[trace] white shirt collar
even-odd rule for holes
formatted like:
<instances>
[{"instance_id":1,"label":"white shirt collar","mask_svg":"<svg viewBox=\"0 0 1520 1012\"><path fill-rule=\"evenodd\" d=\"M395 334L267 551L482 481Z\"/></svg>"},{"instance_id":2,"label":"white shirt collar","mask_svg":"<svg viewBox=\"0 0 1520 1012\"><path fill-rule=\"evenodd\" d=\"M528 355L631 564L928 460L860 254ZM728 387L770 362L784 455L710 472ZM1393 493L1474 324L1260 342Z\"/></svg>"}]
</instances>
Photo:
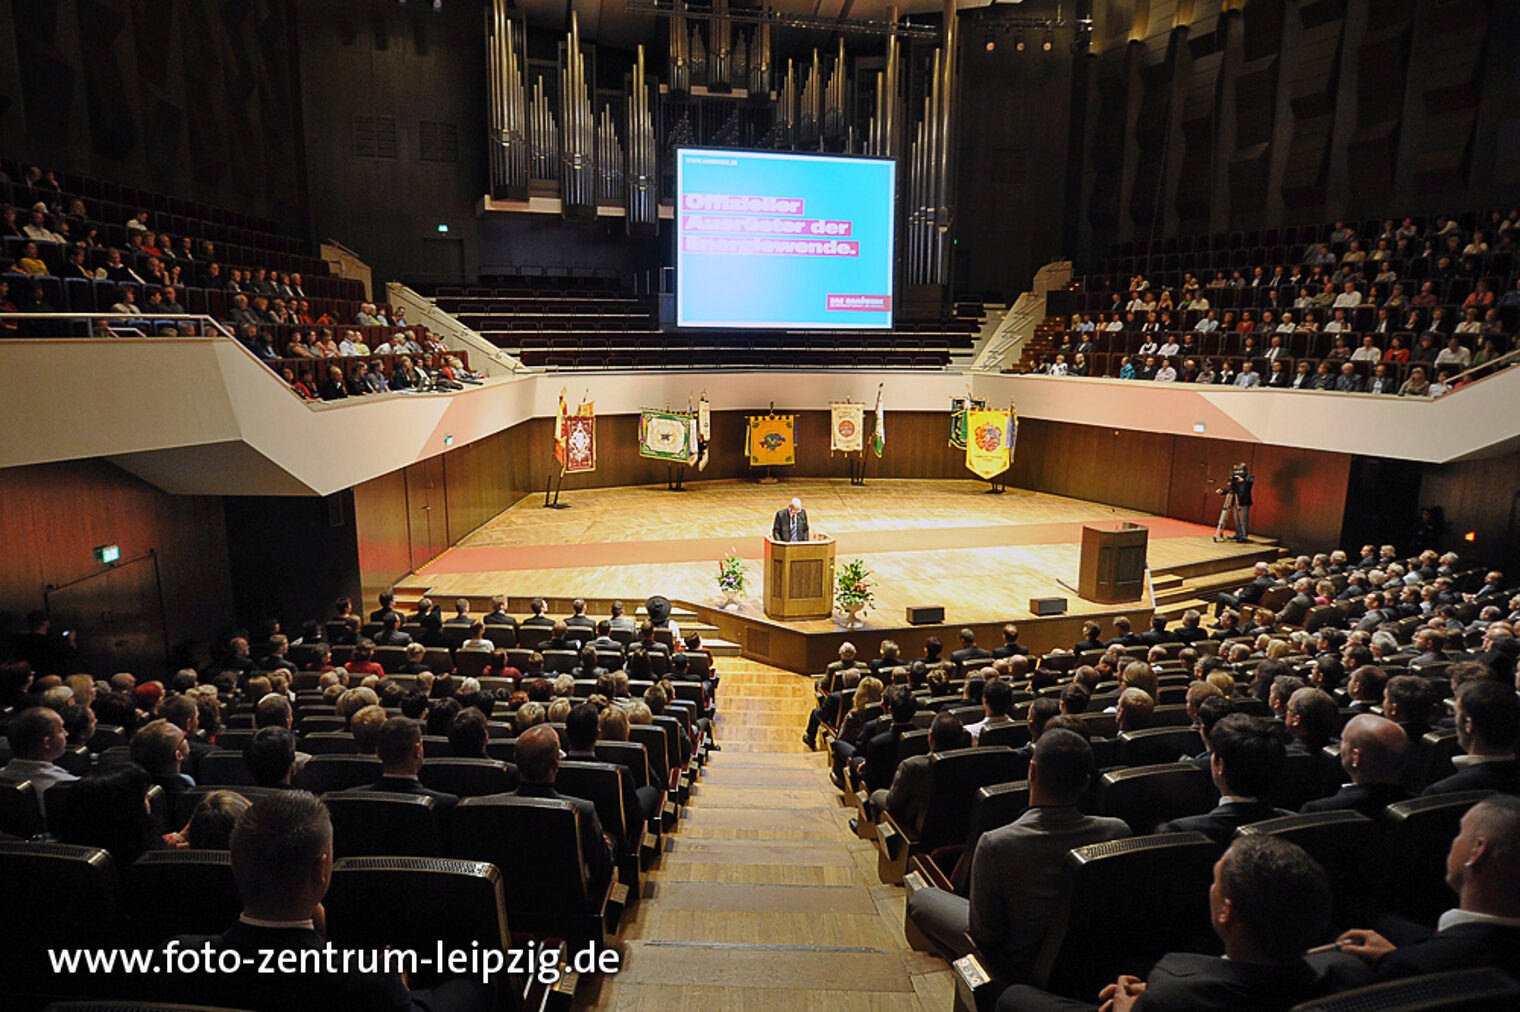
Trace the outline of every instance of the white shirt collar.
<instances>
[{"instance_id":1,"label":"white shirt collar","mask_svg":"<svg viewBox=\"0 0 1520 1012\"><path fill-rule=\"evenodd\" d=\"M314 921L309 919L294 921L276 921L257 918L242 912L239 917L239 922L251 926L266 928L284 929L303 928L315 930Z\"/></svg>"},{"instance_id":2,"label":"white shirt collar","mask_svg":"<svg viewBox=\"0 0 1520 1012\"><path fill-rule=\"evenodd\" d=\"M1500 755L1459 755L1452 758L1453 767L1460 769L1492 762L1511 762L1515 760L1515 753Z\"/></svg>"},{"instance_id":3,"label":"white shirt collar","mask_svg":"<svg viewBox=\"0 0 1520 1012\"><path fill-rule=\"evenodd\" d=\"M1451 909L1442 914L1438 922L1438 931L1443 931L1462 924L1487 924L1504 927L1515 927L1520 928L1520 917L1504 917L1459 909Z\"/></svg>"}]
</instances>

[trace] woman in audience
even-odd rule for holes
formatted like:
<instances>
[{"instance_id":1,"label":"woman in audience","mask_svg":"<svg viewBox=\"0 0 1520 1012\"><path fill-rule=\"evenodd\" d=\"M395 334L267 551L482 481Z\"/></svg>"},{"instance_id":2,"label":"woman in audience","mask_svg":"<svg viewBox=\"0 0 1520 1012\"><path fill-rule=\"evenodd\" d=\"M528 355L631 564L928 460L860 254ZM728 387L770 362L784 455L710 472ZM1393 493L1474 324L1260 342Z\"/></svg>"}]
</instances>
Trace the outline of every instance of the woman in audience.
<instances>
[{"instance_id":1,"label":"woman in audience","mask_svg":"<svg viewBox=\"0 0 1520 1012\"><path fill-rule=\"evenodd\" d=\"M1402 396L1429 396L1431 386L1424 366L1418 365L1412 368L1409 377L1398 392Z\"/></svg>"},{"instance_id":2,"label":"woman in audience","mask_svg":"<svg viewBox=\"0 0 1520 1012\"><path fill-rule=\"evenodd\" d=\"M1089 375L1089 369L1085 355L1079 352L1075 354L1074 359L1069 371L1069 374L1073 376L1085 377Z\"/></svg>"},{"instance_id":3,"label":"woman in audience","mask_svg":"<svg viewBox=\"0 0 1520 1012\"><path fill-rule=\"evenodd\" d=\"M360 640L354 647L352 659L345 664L345 669L351 674L357 674L361 675L374 674L380 677L384 677L386 673L381 665L373 660L375 645L372 640L365 638Z\"/></svg>"},{"instance_id":4,"label":"woman in audience","mask_svg":"<svg viewBox=\"0 0 1520 1012\"><path fill-rule=\"evenodd\" d=\"M1396 335L1390 338L1388 349L1383 355L1383 361L1388 363L1401 364L1409 361L1410 353L1403 340L1400 336Z\"/></svg>"},{"instance_id":5,"label":"woman in audience","mask_svg":"<svg viewBox=\"0 0 1520 1012\"><path fill-rule=\"evenodd\" d=\"M304 372L301 379L297 378L293 369L287 366L282 368L282 377L289 387L293 390L304 400L313 400L317 398L307 381L308 377Z\"/></svg>"},{"instance_id":6,"label":"woman in audience","mask_svg":"<svg viewBox=\"0 0 1520 1012\"><path fill-rule=\"evenodd\" d=\"M339 358L339 347L331 329L323 329L319 340L314 341L314 347L323 358Z\"/></svg>"},{"instance_id":7,"label":"woman in audience","mask_svg":"<svg viewBox=\"0 0 1520 1012\"><path fill-rule=\"evenodd\" d=\"M1502 356L1493 337L1484 339L1481 349L1473 356L1472 365L1477 366L1482 366Z\"/></svg>"},{"instance_id":8,"label":"woman in audience","mask_svg":"<svg viewBox=\"0 0 1520 1012\"><path fill-rule=\"evenodd\" d=\"M250 802L240 794L229 790L217 790L204 795L196 805L185 827L177 832L165 835L165 844L172 849L226 850L229 846L232 830L238 818L249 806Z\"/></svg>"},{"instance_id":9,"label":"woman in audience","mask_svg":"<svg viewBox=\"0 0 1520 1012\"><path fill-rule=\"evenodd\" d=\"M155 828L148 795L153 782L145 770L133 762L89 773L72 785L68 804L61 814L57 836L62 843L102 848L111 854L118 874L124 876L133 861L147 851L163 848L163 840Z\"/></svg>"}]
</instances>

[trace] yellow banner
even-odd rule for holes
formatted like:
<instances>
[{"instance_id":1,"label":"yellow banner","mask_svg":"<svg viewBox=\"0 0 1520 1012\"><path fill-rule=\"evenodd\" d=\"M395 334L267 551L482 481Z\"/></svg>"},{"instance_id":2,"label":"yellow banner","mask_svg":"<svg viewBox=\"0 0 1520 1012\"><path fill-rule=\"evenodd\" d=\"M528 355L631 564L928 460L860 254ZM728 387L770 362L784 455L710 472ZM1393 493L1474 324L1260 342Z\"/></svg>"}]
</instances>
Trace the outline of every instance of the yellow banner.
<instances>
[{"instance_id":1,"label":"yellow banner","mask_svg":"<svg viewBox=\"0 0 1520 1012\"><path fill-rule=\"evenodd\" d=\"M1009 429L1010 412L1006 410L973 410L966 413L966 467L982 478L989 480L1008 469L1011 463Z\"/></svg>"},{"instance_id":2,"label":"yellow banner","mask_svg":"<svg viewBox=\"0 0 1520 1012\"><path fill-rule=\"evenodd\" d=\"M766 415L747 417L747 450L750 466L795 465L795 415Z\"/></svg>"}]
</instances>

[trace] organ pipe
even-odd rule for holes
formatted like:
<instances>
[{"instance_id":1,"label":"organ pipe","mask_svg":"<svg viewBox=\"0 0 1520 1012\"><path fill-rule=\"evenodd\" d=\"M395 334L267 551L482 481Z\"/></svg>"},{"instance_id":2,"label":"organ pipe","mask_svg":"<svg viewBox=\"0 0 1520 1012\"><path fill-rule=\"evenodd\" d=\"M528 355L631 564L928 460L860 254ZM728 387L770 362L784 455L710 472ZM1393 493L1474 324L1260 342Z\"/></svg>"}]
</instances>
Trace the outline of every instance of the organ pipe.
<instances>
[{"instance_id":1,"label":"organ pipe","mask_svg":"<svg viewBox=\"0 0 1520 1012\"><path fill-rule=\"evenodd\" d=\"M520 27L509 17L508 0L492 0L487 33L490 122L490 175L493 196L508 199L526 200L528 189L530 150L527 125L527 114L520 49L522 38Z\"/></svg>"},{"instance_id":2,"label":"organ pipe","mask_svg":"<svg viewBox=\"0 0 1520 1012\"><path fill-rule=\"evenodd\" d=\"M767 22L758 27L755 36L755 43L750 55L748 89L750 96L767 97L771 86L771 66L772 62L771 27Z\"/></svg>"},{"instance_id":3,"label":"organ pipe","mask_svg":"<svg viewBox=\"0 0 1520 1012\"><path fill-rule=\"evenodd\" d=\"M560 65L561 147L561 198L564 212L595 215L596 197L596 130L586 69L585 55L581 51L577 13L572 10L570 28Z\"/></svg>"},{"instance_id":4,"label":"organ pipe","mask_svg":"<svg viewBox=\"0 0 1520 1012\"><path fill-rule=\"evenodd\" d=\"M669 29L669 88L674 93L689 93L691 83L690 76L691 71L685 19L680 12L685 10L685 0L674 0L676 13L670 18Z\"/></svg>"},{"instance_id":5,"label":"organ pipe","mask_svg":"<svg viewBox=\"0 0 1520 1012\"><path fill-rule=\"evenodd\" d=\"M535 79L528 105L529 113L529 128L532 157L532 178L551 180L559 178L559 162L560 140L553 107L544 87L544 76L539 74Z\"/></svg>"},{"instance_id":6,"label":"organ pipe","mask_svg":"<svg viewBox=\"0 0 1520 1012\"><path fill-rule=\"evenodd\" d=\"M658 155L653 117L646 78L644 48L638 46L630 93L627 100L627 167L625 173L625 221L630 231L652 233L657 229L658 199Z\"/></svg>"}]
</instances>

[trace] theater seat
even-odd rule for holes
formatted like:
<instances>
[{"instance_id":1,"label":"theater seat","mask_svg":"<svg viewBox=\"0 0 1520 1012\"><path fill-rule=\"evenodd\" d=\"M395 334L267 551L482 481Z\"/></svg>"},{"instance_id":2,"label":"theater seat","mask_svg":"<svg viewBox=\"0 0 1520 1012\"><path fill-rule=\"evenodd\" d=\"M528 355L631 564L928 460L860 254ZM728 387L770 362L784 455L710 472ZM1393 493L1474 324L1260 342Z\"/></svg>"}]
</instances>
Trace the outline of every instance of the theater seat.
<instances>
[{"instance_id":1,"label":"theater seat","mask_svg":"<svg viewBox=\"0 0 1520 1012\"><path fill-rule=\"evenodd\" d=\"M1003 746L1016 749L1029 744L1030 738L1030 730L1026 721L1015 720L1010 722L989 727L983 730L977 740L978 747Z\"/></svg>"},{"instance_id":2,"label":"theater seat","mask_svg":"<svg viewBox=\"0 0 1520 1012\"><path fill-rule=\"evenodd\" d=\"M243 762L243 752L220 749L202 755L200 759L198 785L223 786L254 786L254 777Z\"/></svg>"},{"instance_id":3,"label":"theater seat","mask_svg":"<svg viewBox=\"0 0 1520 1012\"><path fill-rule=\"evenodd\" d=\"M1458 834L1461 819L1473 805L1491 793L1486 790L1416 798L1391 805L1384 810L1382 866L1400 868L1400 874L1384 877L1381 910L1398 914L1423 925L1434 926L1442 912L1454 906L1454 895L1445 884L1445 863L1452 841Z\"/></svg>"},{"instance_id":4,"label":"theater seat","mask_svg":"<svg viewBox=\"0 0 1520 1012\"><path fill-rule=\"evenodd\" d=\"M242 909L242 903L232 872L229 852L223 850L161 850L144 853L127 870L126 890L128 899L127 909L135 938L146 944L157 944L173 936L184 934L219 934L235 922Z\"/></svg>"},{"instance_id":5,"label":"theater seat","mask_svg":"<svg viewBox=\"0 0 1520 1012\"><path fill-rule=\"evenodd\" d=\"M1520 983L1494 967L1440 973L1371 985L1294 1006L1291 1012L1508 1012L1520 1006Z\"/></svg>"},{"instance_id":6,"label":"theater seat","mask_svg":"<svg viewBox=\"0 0 1520 1012\"><path fill-rule=\"evenodd\" d=\"M361 949L408 948L429 954L438 947L467 951L476 945L483 949L505 950L512 945L502 873L491 863L440 858L408 857L360 857L335 861L325 904L329 939L336 945ZM522 998L527 981L510 978L494 982L502 993L493 1008L514 1009L525 1007ZM427 987L437 979L436 970L415 975L412 984ZM397 909L406 911L406 917L395 917Z\"/></svg>"},{"instance_id":7,"label":"theater seat","mask_svg":"<svg viewBox=\"0 0 1520 1012\"><path fill-rule=\"evenodd\" d=\"M1097 814L1122 818L1137 833L1149 832L1164 821L1208 811L1213 806L1212 785L1208 773L1191 763L1169 763L1156 765L1109 770L1099 779L1096 797Z\"/></svg>"},{"instance_id":8,"label":"theater seat","mask_svg":"<svg viewBox=\"0 0 1520 1012\"><path fill-rule=\"evenodd\" d=\"M879 846L878 872L883 882L897 884L903 881L909 857L915 853L928 853L941 846L963 844L969 832L972 805L978 788L1022 780L1028 769L1028 758L1002 745L935 752L930 756L930 785L927 802L916 826L903 825L889 813L884 813L878 830Z\"/></svg>"},{"instance_id":9,"label":"theater seat","mask_svg":"<svg viewBox=\"0 0 1520 1012\"><path fill-rule=\"evenodd\" d=\"M1198 730L1192 727L1153 727L1119 734L1117 760L1119 764L1132 767L1176 762L1182 756L1196 756L1204 750Z\"/></svg>"},{"instance_id":10,"label":"theater seat","mask_svg":"<svg viewBox=\"0 0 1520 1012\"><path fill-rule=\"evenodd\" d=\"M630 897L638 897L641 849L644 841L644 818L629 772L625 767L605 762L562 760L556 777L555 789L564 795L590 801L595 805L604 831L613 839L616 850L619 881L628 887Z\"/></svg>"},{"instance_id":11,"label":"theater seat","mask_svg":"<svg viewBox=\"0 0 1520 1012\"><path fill-rule=\"evenodd\" d=\"M1034 967L1031 984L1070 997L1090 1000L1121 973L1144 976L1153 962L1170 951L1217 953L1220 946L1210 927L1208 894L1220 848L1201 833L1182 833L1128 838L1074 849L1066 855L1060 903Z\"/></svg>"},{"instance_id":12,"label":"theater seat","mask_svg":"<svg viewBox=\"0 0 1520 1012\"><path fill-rule=\"evenodd\" d=\"M504 886L508 913L515 928L542 937L560 937L573 942L607 944L621 910L616 874L606 888L595 889L587 879L580 841L579 812L563 799L502 796L463 799L452 813L450 849L454 857L489 862L510 870Z\"/></svg>"},{"instance_id":13,"label":"theater seat","mask_svg":"<svg viewBox=\"0 0 1520 1012\"><path fill-rule=\"evenodd\" d=\"M379 758L372 756L346 755L320 755L311 757L297 775L295 786L319 795L332 791L339 791L375 782L381 776L382 768Z\"/></svg>"},{"instance_id":14,"label":"theater seat","mask_svg":"<svg viewBox=\"0 0 1520 1012\"><path fill-rule=\"evenodd\" d=\"M1355 811L1331 811L1282 817L1249 824L1236 829L1236 837L1255 835L1279 837L1299 845L1325 869L1333 883L1334 905L1331 928L1339 930L1370 923L1374 911L1371 900L1375 891L1379 830L1377 823Z\"/></svg>"},{"instance_id":15,"label":"theater seat","mask_svg":"<svg viewBox=\"0 0 1520 1012\"><path fill-rule=\"evenodd\" d=\"M195 807L206 794L219 790L231 790L250 801L275 792L280 788L249 786L225 787L213 785L200 785L174 796L171 800L173 806L169 816L169 826L176 830L186 825Z\"/></svg>"},{"instance_id":16,"label":"theater seat","mask_svg":"<svg viewBox=\"0 0 1520 1012\"><path fill-rule=\"evenodd\" d=\"M0 917L0 950L6 954L2 1005L21 1008L77 993L87 982L50 973L45 953L51 947L87 948L120 944L126 931L119 897L117 872L110 854L98 848L50 843L0 842L0 878L10 916Z\"/></svg>"},{"instance_id":17,"label":"theater seat","mask_svg":"<svg viewBox=\"0 0 1520 1012\"><path fill-rule=\"evenodd\" d=\"M428 788L462 797L481 796L514 790L519 782L516 766L490 758L453 757L449 758L426 758L419 773L419 781Z\"/></svg>"},{"instance_id":18,"label":"theater seat","mask_svg":"<svg viewBox=\"0 0 1520 1012\"><path fill-rule=\"evenodd\" d=\"M0 779L0 831L22 839L29 839L45 832L47 828L40 802L29 780Z\"/></svg>"},{"instance_id":19,"label":"theater seat","mask_svg":"<svg viewBox=\"0 0 1520 1012\"><path fill-rule=\"evenodd\" d=\"M364 790L326 792L322 797L329 810L333 826L335 857L398 856L437 857L443 852L442 837L435 799L429 796Z\"/></svg>"}]
</instances>

